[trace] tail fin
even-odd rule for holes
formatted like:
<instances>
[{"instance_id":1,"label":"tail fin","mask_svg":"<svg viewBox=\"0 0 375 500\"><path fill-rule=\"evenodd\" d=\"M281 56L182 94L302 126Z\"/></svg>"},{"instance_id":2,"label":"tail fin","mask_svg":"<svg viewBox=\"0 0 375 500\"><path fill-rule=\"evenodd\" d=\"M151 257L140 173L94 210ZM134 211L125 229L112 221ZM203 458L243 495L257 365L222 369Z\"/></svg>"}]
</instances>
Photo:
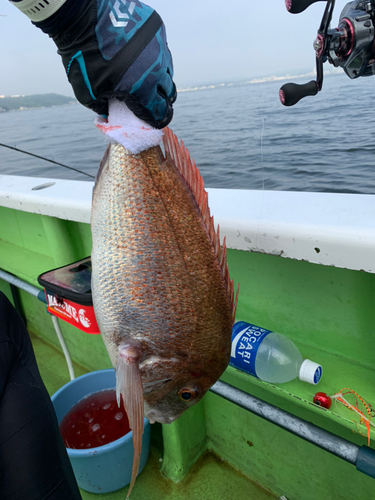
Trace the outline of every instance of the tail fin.
<instances>
[{"instance_id":1,"label":"tail fin","mask_svg":"<svg viewBox=\"0 0 375 500\"><path fill-rule=\"evenodd\" d=\"M131 483L128 491L127 498L129 498L132 489L135 483L139 468L142 440L142 436L144 428L144 407L142 383L139 368L139 363L142 353L138 347L126 345L120 345L116 371L116 393L118 406L120 403L120 396L122 396L125 407L128 417L131 430L132 428L134 452Z\"/></svg>"}]
</instances>

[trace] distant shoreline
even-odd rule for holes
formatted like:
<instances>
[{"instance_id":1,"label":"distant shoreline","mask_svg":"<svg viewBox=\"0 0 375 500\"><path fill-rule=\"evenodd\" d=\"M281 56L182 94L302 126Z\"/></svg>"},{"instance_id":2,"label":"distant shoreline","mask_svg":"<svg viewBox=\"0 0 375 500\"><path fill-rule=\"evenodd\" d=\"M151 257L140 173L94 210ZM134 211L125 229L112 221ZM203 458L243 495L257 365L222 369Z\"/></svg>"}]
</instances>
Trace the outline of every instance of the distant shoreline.
<instances>
[{"instance_id":1,"label":"distant shoreline","mask_svg":"<svg viewBox=\"0 0 375 500\"><path fill-rule=\"evenodd\" d=\"M4 109L0 108L0 113L7 113L29 111L40 109L52 108L60 106L67 106L79 104L77 100L76 102L72 102L63 104L59 104L46 106L26 107L22 107L13 109Z\"/></svg>"},{"instance_id":2,"label":"distant shoreline","mask_svg":"<svg viewBox=\"0 0 375 500\"><path fill-rule=\"evenodd\" d=\"M32 109L51 107L70 104L76 104L77 102L76 98L55 94L33 94L35 95L0 96L0 112L19 111L24 111Z\"/></svg>"},{"instance_id":3,"label":"distant shoreline","mask_svg":"<svg viewBox=\"0 0 375 500\"><path fill-rule=\"evenodd\" d=\"M299 74L274 75L263 77L253 77L255 78L237 80L232 82L210 83L195 85L189 85L178 87L177 92L181 93L202 90L209 90L221 88L244 86L286 81L292 81L297 79L308 78L316 79L316 73L315 70ZM341 68L335 68L325 72L323 76L335 76L345 74Z\"/></svg>"},{"instance_id":4,"label":"distant shoreline","mask_svg":"<svg viewBox=\"0 0 375 500\"><path fill-rule=\"evenodd\" d=\"M10 96L0 95L0 113L11 111L22 111L72 104L77 104L78 102L74 97L62 96L64 95L49 93L51 94L40 94L16 96ZM285 81L291 81L303 78L316 78L315 69L314 71L293 74L279 75L274 75L263 77L255 77L248 79L237 80L232 82L221 82L182 86L176 89L180 93L231 87L278 82ZM325 76L332 76L343 75L342 68L334 68L325 72Z\"/></svg>"}]
</instances>

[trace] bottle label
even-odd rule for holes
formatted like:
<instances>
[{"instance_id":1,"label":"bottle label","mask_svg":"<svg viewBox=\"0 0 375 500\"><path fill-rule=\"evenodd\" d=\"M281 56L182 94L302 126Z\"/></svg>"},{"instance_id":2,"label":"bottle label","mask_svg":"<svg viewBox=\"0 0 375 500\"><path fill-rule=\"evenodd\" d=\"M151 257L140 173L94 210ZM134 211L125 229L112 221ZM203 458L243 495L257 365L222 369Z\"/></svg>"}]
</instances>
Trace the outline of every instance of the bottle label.
<instances>
[{"instance_id":1,"label":"bottle label","mask_svg":"<svg viewBox=\"0 0 375 500\"><path fill-rule=\"evenodd\" d=\"M233 326L232 335L232 345L231 350L230 365L236 368L247 372L256 377L255 364L256 354L261 343L264 339L272 331L244 322L238 322Z\"/></svg>"},{"instance_id":2,"label":"bottle label","mask_svg":"<svg viewBox=\"0 0 375 500\"><path fill-rule=\"evenodd\" d=\"M322 376L322 368L320 365L316 370L314 376L314 383L316 386L320 380Z\"/></svg>"}]
</instances>

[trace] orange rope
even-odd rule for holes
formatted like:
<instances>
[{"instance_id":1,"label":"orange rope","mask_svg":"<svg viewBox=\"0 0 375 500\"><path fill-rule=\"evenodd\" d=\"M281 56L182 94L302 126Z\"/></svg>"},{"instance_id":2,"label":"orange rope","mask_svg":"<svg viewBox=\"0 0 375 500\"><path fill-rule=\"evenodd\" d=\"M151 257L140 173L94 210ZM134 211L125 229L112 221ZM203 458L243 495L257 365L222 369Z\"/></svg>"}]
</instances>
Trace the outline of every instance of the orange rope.
<instances>
[{"instance_id":1,"label":"orange rope","mask_svg":"<svg viewBox=\"0 0 375 500\"><path fill-rule=\"evenodd\" d=\"M344 405L349 409L356 412L361 417L360 424L364 423L367 429L368 445L370 445L370 424L374 426L374 425L371 421L374 411L371 405L366 402L359 394L349 388L343 388L337 393L332 396L336 400ZM348 394L353 394L355 397L355 407L348 402L343 396ZM359 408L358 400L360 400L367 411L368 417L367 419L365 415ZM358 428L358 424L354 421L356 424L360 434L363 435ZM348 392L342 392L346 390Z\"/></svg>"}]
</instances>

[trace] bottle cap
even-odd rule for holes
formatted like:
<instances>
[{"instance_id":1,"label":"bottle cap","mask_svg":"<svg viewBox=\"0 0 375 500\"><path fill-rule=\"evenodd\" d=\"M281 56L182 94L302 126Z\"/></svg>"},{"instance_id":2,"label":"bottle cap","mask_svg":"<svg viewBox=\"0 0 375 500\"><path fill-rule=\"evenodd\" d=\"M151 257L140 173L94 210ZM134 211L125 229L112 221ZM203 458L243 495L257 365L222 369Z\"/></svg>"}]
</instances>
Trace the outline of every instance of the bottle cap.
<instances>
[{"instance_id":1,"label":"bottle cap","mask_svg":"<svg viewBox=\"0 0 375 500\"><path fill-rule=\"evenodd\" d=\"M318 364L310 360L305 359L302 364L300 368L299 377L300 380L315 385L319 382L322 376L322 367Z\"/></svg>"}]
</instances>

